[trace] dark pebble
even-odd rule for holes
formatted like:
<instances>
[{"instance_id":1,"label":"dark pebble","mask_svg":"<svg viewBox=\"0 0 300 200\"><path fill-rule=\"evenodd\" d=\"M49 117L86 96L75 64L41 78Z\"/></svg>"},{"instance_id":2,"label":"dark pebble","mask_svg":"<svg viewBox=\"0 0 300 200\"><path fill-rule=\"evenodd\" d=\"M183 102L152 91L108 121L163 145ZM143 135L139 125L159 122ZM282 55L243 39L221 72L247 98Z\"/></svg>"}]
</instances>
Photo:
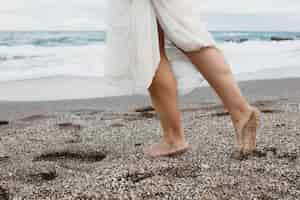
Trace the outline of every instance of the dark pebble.
<instances>
[{"instance_id":1,"label":"dark pebble","mask_svg":"<svg viewBox=\"0 0 300 200\"><path fill-rule=\"evenodd\" d=\"M0 121L0 126L7 125L9 124L9 121Z\"/></svg>"},{"instance_id":2,"label":"dark pebble","mask_svg":"<svg viewBox=\"0 0 300 200\"><path fill-rule=\"evenodd\" d=\"M58 124L59 128L71 128L79 130L81 129L81 125L77 124L74 124L70 122L66 122L68 123L60 123Z\"/></svg>"}]
</instances>

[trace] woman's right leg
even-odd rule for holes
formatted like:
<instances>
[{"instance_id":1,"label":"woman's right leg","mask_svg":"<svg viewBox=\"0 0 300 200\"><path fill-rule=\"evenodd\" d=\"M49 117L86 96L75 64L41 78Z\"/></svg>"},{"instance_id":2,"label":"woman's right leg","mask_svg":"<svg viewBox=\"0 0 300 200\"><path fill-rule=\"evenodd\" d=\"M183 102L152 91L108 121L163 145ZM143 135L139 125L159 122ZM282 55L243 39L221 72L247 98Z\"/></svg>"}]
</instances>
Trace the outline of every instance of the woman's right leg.
<instances>
[{"instance_id":1,"label":"woman's right leg","mask_svg":"<svg viewBox=\"0 0 300 200\"><path fill-rule=\"evenodd\" d=\"M160 26L158 28L159 36L161 60L155 76L149 89L150 94L154 108L158 113L160 118L161 124L163 131L163 141L148 148L145 152L153 157L164 156L172 155L186 150L188 146L185 140L184 133L181 121L181 114L178 106L177 83L170 64L165 52L164 41L164 35L163 31Z\"/></svg>"}]
</instances>

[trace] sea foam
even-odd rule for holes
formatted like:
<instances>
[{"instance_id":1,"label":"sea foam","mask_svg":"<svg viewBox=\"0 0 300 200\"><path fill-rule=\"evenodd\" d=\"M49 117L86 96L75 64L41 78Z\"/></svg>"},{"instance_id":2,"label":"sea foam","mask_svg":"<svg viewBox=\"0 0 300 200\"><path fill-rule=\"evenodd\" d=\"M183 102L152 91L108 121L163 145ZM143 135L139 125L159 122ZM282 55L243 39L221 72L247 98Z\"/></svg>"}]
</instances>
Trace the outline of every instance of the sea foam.
<instances>
[{"instance_id":1,"label":"sea foam","mask_svg":"<svg viewBox=\"0 0 300 200\"><path fill-rule=\"evenodd\" d=\"M120 88L113 89L109 82L103 76L106 47L104 38L105 34L95 32L89 33L81 32L77 33L43 33L40 35L36 33L31 33L12 35L6 33L5 38L0 32L0 42L6 41L9 45L0 45L0 84L11 81L42 79L56 80L55 77L68 77L95 78L104 86L99 88L102 92L98 96L116 95L120 93ZM268 79L294 77L300 77L300 40L297 38L300 33L286 34L280 33L279 36L284 37L289 40L279 41L271 41L270 38L275 33L229 32L216 32L214 35L227 60L238 80ZM181 70L185 77L195 77L195 71L187 71ZM185 80L184 86L188 88L190 83L192 89L194 83ZM48 37L49 41L44 43L33 43L42 39L46 41ZM51 84L51 80L43 82ZM76 38L81 42L76 42ZM228 40L231 38L236 38L233 40ZM126 94L126 90L121 92ZM66 37L70 39L61 39ZM110 91L106 91L108 87Z\"/></svg>"}]
</instances>

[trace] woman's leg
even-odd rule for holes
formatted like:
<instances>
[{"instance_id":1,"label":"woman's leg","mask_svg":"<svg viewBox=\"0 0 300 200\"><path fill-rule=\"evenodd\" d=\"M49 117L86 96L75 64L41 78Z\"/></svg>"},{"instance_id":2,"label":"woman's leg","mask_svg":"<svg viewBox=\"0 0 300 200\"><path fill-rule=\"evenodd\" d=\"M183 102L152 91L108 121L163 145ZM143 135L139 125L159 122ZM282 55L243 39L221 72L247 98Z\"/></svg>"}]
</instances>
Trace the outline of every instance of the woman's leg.
<instances>
[{"instance_id":1,"label":"woman's leg","mask_svg":"<svg viewBox=\"0 0 300 200\"><path fill-rule=\"evenodd\" d=\"M150 147L145 150L146 153L154 157L162 156L166 156L178 153L187 150L188 146L186 142L182 125L181 120L181 115L178 106L177 83L174 75L171 68L170 63L167 57L165 52L164 41L164 33L159 25L159 34L160 48L161 60L157 71L149 90L153 105L155 109L159 115L161 124L163 131L163 141Z\"/></svg>"},{"instance_id":2,"label":"woman's leg","mask_svg":"<svg viewBox=\"0 0 300 200\"><path fill-rule=\"evenodd\" d=\"M214 89L226 107L231 115L231 116L236 131L235 143L237 152L249 153L255 150L256 142L256 130L258 127L259 114L258 110L250 106L246 99L242 95L238 86L231 71L230 67L227 63L222 53L219 49L212 47L204 48L196 52L184 52L189 57L191 61L198 69L205 78Z\"/></svg>"}]
</instances>

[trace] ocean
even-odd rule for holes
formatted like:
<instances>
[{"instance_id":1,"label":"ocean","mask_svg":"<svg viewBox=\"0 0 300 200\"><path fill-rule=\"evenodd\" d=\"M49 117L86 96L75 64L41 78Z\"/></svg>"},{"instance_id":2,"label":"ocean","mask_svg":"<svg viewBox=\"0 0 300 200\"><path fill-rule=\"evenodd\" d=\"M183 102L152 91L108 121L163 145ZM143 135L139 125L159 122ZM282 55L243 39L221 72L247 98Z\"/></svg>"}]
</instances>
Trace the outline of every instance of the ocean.
<instances>
[{"instance_id":1,"label":"ocean","mask_svg":"<svg viewBox=\"0 0 300 200\"><path fill-rule=\"evenodd\" d=\"M28 31L26 32L0 32L0 83L11 81L46 78L51 78L60 76L77 77L103 77L103 62L106 44L105 39L106 35L104 31L39 31L32 32ZM233 72L239 80L267 79L293 77L300 77L300 32L277 32L231 31L211 31L214 37L225 54L227 61L231 64Z\"/></svg>"}]
</instances>

